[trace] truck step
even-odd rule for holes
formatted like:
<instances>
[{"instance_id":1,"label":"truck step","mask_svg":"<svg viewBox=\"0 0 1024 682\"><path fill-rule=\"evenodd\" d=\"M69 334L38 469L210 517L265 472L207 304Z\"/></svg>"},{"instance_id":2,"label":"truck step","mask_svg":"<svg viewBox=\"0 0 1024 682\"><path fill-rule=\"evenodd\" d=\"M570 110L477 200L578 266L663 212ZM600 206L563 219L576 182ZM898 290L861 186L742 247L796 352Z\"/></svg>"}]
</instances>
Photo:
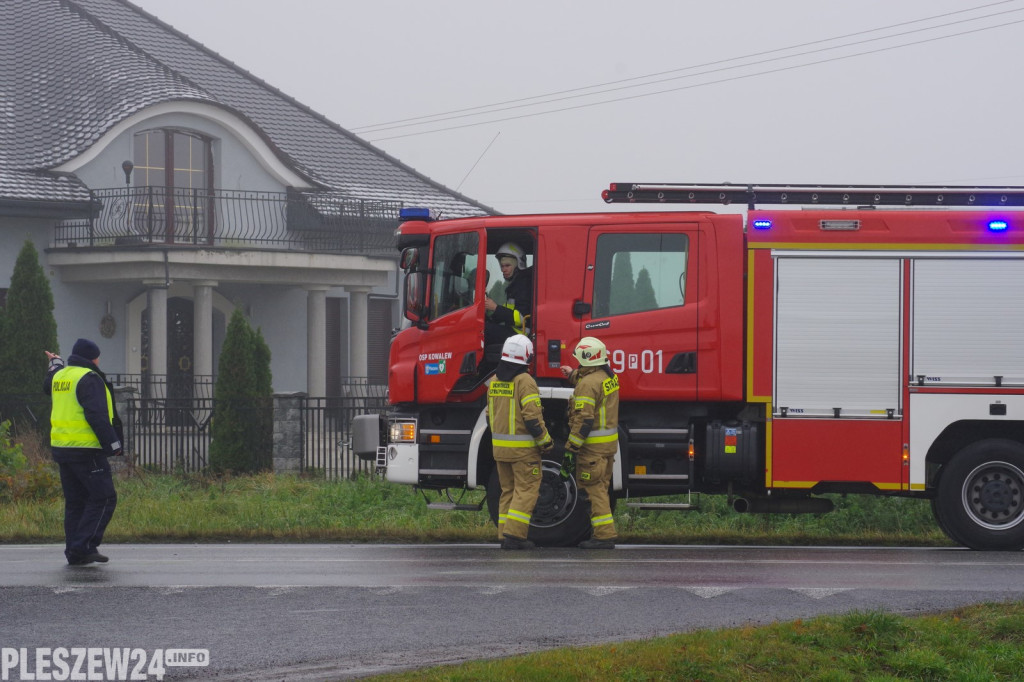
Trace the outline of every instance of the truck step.
<instances>
[{"instance_id":1,"label":"truck step","mask_svg":"<svg viewBox=\"0 0 1024 682\"><path fill-rule=\"evenodd\" d=\"M682 511L695 510L699 510L699 504L689 503L657 503L635 502L629 502L625 505L630 508L653 510L678 510Z\"/></svg>"},{"instance_id":2,"label":"truck step","mask_svg":"<svg viewBox=\"0 0 1024 682\"><path fill-rule=\"evenodd\" d=\"M448 511L479 511L483 508L481 504L459 504L448 502L431 502L427 504L427 508Z\"/></svg>"}]
</instances>

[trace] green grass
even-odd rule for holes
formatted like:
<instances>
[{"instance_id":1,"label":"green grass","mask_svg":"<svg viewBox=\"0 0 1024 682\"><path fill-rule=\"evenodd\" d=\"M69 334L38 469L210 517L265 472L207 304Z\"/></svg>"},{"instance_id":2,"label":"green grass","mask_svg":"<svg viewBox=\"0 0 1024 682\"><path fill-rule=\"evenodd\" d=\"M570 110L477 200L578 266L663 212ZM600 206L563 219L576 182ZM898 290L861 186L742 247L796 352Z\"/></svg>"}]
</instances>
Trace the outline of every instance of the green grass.
<instances>
[{"instance_id":1,"label":"green grass","mask_svg":"<svg viewBox=\"0 0 1024 682\"><path fill-rule=\"evenodd\" d=\"M422 492L366 477L332 482L312 477L261 475L225 478L202 475L158 475L137 471L117 476L118 508L106 535L107 542L246 541L443 542L487 542L495 535L487 512L450 512L427 509ZM621 543L696 544L817 544L933 546L950 544L933 521L927 501L859 496L834 496L837 510L825 515L746 515L733 512L724 496L706 496L700 499L701 511L686 512L630 509L621 499L614 514ZM0 499L0 542L53 542L62 541L62 501L56 480L47 480ZM483 492L470 492L462 502L479 502Z\"/></svg>"},{"instance_id":2,"label":"green grass","mask_svg":"<svg viewBox=\"0 0 1024 682\"><path fill-rule=\"evenodd\" d=\"M1024 601L1005 604L984 604L926 616L904 616L873 612L859 612L763 626L701 631L648 640L578 648L565 648L515 657L425 669L370 678L378 682L411 680L437 682L492 680L552 682L587 680L653 681L757 681L798 680L829 682L850 682L866 680L958 680L965 681L1020 680L1024 671Z\"/></svg>"}]
</instances>

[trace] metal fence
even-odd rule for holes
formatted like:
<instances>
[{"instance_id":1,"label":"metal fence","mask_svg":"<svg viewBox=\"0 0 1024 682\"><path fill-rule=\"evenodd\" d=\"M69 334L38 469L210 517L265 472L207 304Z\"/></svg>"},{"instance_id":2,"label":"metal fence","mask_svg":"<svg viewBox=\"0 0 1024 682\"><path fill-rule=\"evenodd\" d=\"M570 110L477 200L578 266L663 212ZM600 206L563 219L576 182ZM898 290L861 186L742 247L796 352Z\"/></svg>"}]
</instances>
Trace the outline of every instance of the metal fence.
<instances>
[{"instance_id":1,"label":"metal fence","mask_svg":"<svg viewBox=\"0 0 1024 682\"><path fill-rule=\"evenodd\" d=\"M136 465L158 472L198 472L210 466L211 425L216 404L213 398L165 398L144 397L133 391L127 391L119 401L125 439L125 451ZM284 418L275 409L275 419L298 420L302 444L300 471L333 479L349 477L359 473L374 475L374 463L361 460L351 450L351 422L357 414L384 413L387 407L386 387L368 384L357 379L345 381L342 397L301 397L298 412ZM44 396L0 396L0 420L16 418L18 422L48 433L49 399Z\"/></svg>"},{"instance_id":2,"label":"metal fence","mask_svg":"<svg viewBox=\"0 0 1024 682\"><path fill-rule=\"evenodd\" d=\"M380 395L367 395L342 398L305 398L300 410L303 427L304 442L303 471L322 474L328 478L350 477L358 473L374 475L375 463L358 458L352 451L351 423L356 414L383 413L387 406L386 399Z\"/></svg>"},{"instance_id":3,"label":"metal fence","mask_svg":"<svg viewBox=\"0 0 1024 682\"><path fill-rule=\"evenodd\" d=\"M21 429L29 428L41 432L49 433L50 400L48 396L40 393L32 395L0 395L0 421L12 421L14 433Z\"/></svg>"},{"instance_id":4,"label":"metal fence","mask_svg":"<svg viewBox=\"0 0 1024 682\"><path fill-rule=\"evenodd\" d=\"M205 470L209 465L210 433L209 427L214 408L213 399L182 399L130 397L122 404L126 406L121 416L124 425L125 451L136 465L159 472L193 472Z\"/></svg>"},{"instance_id":5,"label":"metal fence","mask_svg":"<svg viewBox=\"0 0 1024 682\"><path fill-rule=\"evenodd\" d=\"M120 247L156 244L229 248L284 248L304 251L350 253L366 255L393 255L401 202L355 198L335 192L271 192L213 189L183 189L152 186L90 190L95 208L91 218L60 222L56 227L54 243L58 247Z\"/></svg>"},{"instance_id":6,"label":"metal fence","mask_svg":"<svg viewBox=\"0 0 1024 682\"><path fill-rule=\"evenodd\" d=\"M204 399L213 397L215 381L213 375L186 375L182 377L144 373L140 374L116 373L110 373L106 375L109 382L116 387L130 388L140 397L147 398Z\"/></svg>"}]
</instances>

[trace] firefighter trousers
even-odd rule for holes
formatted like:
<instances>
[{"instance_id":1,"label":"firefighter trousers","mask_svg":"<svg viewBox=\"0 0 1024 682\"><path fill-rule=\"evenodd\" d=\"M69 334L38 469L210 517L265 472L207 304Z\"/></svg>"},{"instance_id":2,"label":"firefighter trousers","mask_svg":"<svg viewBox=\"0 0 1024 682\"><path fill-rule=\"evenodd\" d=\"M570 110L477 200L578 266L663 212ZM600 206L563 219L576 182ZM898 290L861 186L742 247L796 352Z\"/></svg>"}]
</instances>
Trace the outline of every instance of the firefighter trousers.
<instances>
[{"instance_id":1,"label":"firefighter trousers","mask_svg":"<svg viewBox=\"0 0 1024 682\"><path fill-rule=\"evenodd\" d=\"M582 451L577 457L577 485L586 492L590 502L592 531L595 539L613 539L617 537L613 519L609 496L609 487L611 482L614 459L614 453L606 455L595 455Z\"/></svg>"},{"instance_id":2,"label":"firefighter trousers","mask_svg":"<svg viewBox=\"0 0 1024 682\"><path fill-rule=\"evenodd\" d=\"M540 455L516 461L496 461L501 490L499 506L498 538L503 538L505 534L521 539L527 539L530 520L538 498L542 474Z\"/></svg>"}]
</instances>

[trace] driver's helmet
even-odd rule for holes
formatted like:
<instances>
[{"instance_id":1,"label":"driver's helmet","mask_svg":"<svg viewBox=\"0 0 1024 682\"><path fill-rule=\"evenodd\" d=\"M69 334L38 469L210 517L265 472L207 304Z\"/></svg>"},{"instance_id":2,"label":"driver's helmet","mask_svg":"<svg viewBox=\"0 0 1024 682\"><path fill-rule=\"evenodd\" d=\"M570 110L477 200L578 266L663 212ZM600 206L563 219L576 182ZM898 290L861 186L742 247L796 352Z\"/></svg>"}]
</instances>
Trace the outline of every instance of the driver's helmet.
<instances>
[{"instance_id":1,"label":"driver's helmet","mask_svg":"<svg viewBox=\"0 0 1024 682\"><path fill-rule=\"evenodd\" d=\"M520 246L512 242L509 242L502 245L495 254L499 261L504 257L512 257L517 259L517 270L525 270L527 267L526 254Z\"/></svg>"}]
</instances>

